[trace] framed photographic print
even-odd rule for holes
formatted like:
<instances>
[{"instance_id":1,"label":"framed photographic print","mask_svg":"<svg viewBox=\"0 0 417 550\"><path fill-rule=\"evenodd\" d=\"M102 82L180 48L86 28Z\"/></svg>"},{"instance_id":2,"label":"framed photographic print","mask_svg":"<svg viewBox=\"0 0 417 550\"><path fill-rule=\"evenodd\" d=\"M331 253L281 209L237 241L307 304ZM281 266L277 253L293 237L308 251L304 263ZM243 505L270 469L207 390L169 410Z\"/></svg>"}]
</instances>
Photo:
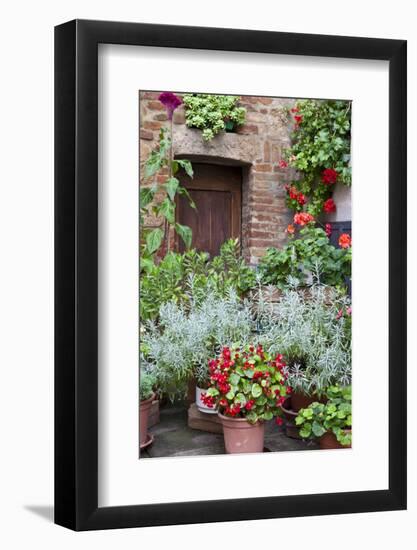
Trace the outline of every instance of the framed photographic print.
<instances>
[{"instance_id":1,"label":"framed photographic print","mask_svg":"<svg viewBox=\"0 0 417 550\"><path fill-rule=\"evenodd\" d=\"M116 528L405 509L406 501L406 41L77 20L55 27L56 341L55 388L55 523L76 530Z\"/></svg>"}]
</instances>

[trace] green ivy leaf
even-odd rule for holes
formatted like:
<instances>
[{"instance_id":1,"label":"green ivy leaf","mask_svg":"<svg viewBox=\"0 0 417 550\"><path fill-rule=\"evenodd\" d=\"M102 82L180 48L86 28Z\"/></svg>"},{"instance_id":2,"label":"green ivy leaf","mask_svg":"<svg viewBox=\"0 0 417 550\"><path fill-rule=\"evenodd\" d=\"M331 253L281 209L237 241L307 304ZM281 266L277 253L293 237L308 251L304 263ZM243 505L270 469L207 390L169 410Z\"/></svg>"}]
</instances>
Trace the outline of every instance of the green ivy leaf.
<instances>
[{"instance_id":1,"label":"green ivy leaf","mask_svg":"<svg viewBox=\"0 0 417 550\"><path fill-rule=\"evenodd\" d=\"M163 232L160 228L156 228L148 233L146 239L146 245L148 250L150 254L152 254L157 250L158 250L161 245L163 238L164 233Z\"/></svg>"},{"instance_id":2,"label":"green ivy leaf","mask_svg":"<svg viewBox=\"0 0 417 550\"><path fill-rule=\"evenodd\" d=\"M158 212L159 210L159 214L161 214L165 217L169 224L174 224L175 222L175 205L167 196L162 202L159 207Z\"/></svg>"},{"instance_id":3,"label":"green ivy leaf","mask_svg":"<svg viewBox=\"0 0 417 550\"><path fill-rule=\"evenodd\" d=\"M153 189L150 187L142 187L140 190L140 208L145 208L152 202L154 195Z\"/></svg>"},{"instance_id":4,"label":"green ivy leaf","mask_svg":"<svg viewBox=\"0 0 417 550\"><path fill-rule=\"evenodd\" d=\"M170 199L173 201L177 192L177 190L179 186L179 180L174 177L170 177L165 184L165 188Z\"/></svg>"},{"instance_id":5,"label":"green ivy leaf","mask_svg":"<svg viewBox=\"0 0 417 550\"><path fill-rule=\"evenodd\" d=\"M178 158L175 162L184 169L184 170L189 177L192 178L194 174L191 162L187 160L178 160Z\"/></svg>"},{"instance_id":6,"label":"green ivy leaf","mask_svg":"<svg viewBox=\"0 0 417 550\"><path fill-rule=\"evenodd\" d=\"M187 248L191 248L192 238L192 231L190 227L176 223L175 225L175 229L178 235L181 237L185 244Z\"/></svg>"}]
</instances>

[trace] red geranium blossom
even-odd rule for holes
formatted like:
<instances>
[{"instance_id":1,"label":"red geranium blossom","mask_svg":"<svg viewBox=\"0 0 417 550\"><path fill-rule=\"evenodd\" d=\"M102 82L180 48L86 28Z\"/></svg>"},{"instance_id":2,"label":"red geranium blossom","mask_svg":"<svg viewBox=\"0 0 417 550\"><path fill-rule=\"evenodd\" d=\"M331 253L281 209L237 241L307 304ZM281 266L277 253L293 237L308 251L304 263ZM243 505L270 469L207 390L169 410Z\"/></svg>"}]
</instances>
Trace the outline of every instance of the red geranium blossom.
<instances>
[{"instance_id":1,"label":"red geranium blossom","mask_svg":"<svg viewBox=\"0 0 417 550\"><path fill-rule=\"evenodd\" d=\"M288 162L284 161L286 160L281 160L279 163L279 167L282 168L287 168L288 166Z\"/></svg>"},{"instance_id":2,"label":"red geranium blossom","mask_svg":"<svg viewBox=\"0 0 417 550\"><path fill-rule=\"evenodd\" d=\"M296 213L294 216L294 220L293 220L295 224L303 226L309 223L314 221L314 217L309 213L305 212L299 212L301 213Z\"/></svg>"},{"instance_id":3,"label":"red geranium blossom","mask_svg":"<svg viewBox=\"0 0 417 550\"><path fill-rule=\"evenodd\" d=\"M349 234L344 233L340 235L339 240L339 245L340 247L345 249L351 247L352 243L351 238Z\"/></svg>"},{"instance_id":4,"label":"red geranium blossom","mask_svg":"<svg viewBox=\"0 0 417 550\"><path fill-rule=\"evenodd\" d=\"M321 178L323 183L327 185L332 185L332 184L336 183L338 176L339 175L337 171L331 168L326 168L328 169L323 170Z\"/></svg>"},{"instance_id":5,"label":"red geranium blossom","mask_svg":"<svg viewBox=\"0 0 417 550\"><path fill-rule=\"evenodd\" d=\"M182 104L182 100L172 92L162 92L158 98L159 100L166 108L169 120L172 120L173 113L178 106Z\"/></svg>"},{"instance_id":6,"label":"red geranium blossom","mask_svg":"<svg viewBox=\"0 0 417 550\"><path fill-rule=\"evenodd\" d=\"M332 233L332 225L330 223L326 223L325 226L325 230L327 237L330 237Z\"/></svg>"},{"instance_id":7,"label":"red geranium blossom","mask_svg":"<svg viewBox=\"0 0 417 550\"><path fill-rule=\"evenodd\" d=\"M297 125L301 124L302 120L303 120L303 116L301 115L296 115L295 114L294 119Z\"/></svg>"},{"instance_id":8,"label":"red geranium blossom","mask_svg":"<svg viewBox=\"0 0 417 550\"><path fill-rule=\"evenodd\" d=\"M336 205L333 199L331 197L324 202L323 209L326 213L331 213L336 211Z\"/></svg>"},{"instance_id":9,"label":"red geranium blossom","mask_svg":"<svg viewBox=\"0 0 417 550\"><path fill-rule=\"evenodd\" d=\"M301 205L304 205L306 203L306 199L305 195L304 195L301 193L299 193L297 198L297 202Z\"/></svg>"},{"instance_id":10,"label":"red geranium blossom","mask_svg":"<svg viewBox=\"0 0 417 550\"><path fill-rule=\"evenodd\" d=\"M299 112L299 108L297 106L292 108L291 107L291 112L294 113Z\"/></svg>"}]
</instances>

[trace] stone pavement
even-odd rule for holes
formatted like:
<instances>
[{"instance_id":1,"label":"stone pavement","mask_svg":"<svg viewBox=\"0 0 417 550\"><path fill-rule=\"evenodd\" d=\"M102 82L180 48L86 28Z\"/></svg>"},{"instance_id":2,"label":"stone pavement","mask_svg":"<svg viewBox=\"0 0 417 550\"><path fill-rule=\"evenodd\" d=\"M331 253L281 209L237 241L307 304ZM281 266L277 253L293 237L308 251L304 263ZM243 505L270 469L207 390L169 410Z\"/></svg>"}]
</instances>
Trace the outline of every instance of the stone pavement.
<instances>
[{"instance_id":1,"label":"stone pavement","mask_svg":"<svg viewBox=\"0 0 417 550\"><path fill-rule=\"evenodd\" d=\"M144 458L224 454L223 435L196 430L189 428L187 424L187 405L164 406L160 412L160 423L154 426L149 430L154 436L154 443L140 454ZM283 428L279 427L272 421L267 423L265 434L265 450L273 452L314 450L318 448L317 444L287 437Z\"/></svg>"}]
</instances>

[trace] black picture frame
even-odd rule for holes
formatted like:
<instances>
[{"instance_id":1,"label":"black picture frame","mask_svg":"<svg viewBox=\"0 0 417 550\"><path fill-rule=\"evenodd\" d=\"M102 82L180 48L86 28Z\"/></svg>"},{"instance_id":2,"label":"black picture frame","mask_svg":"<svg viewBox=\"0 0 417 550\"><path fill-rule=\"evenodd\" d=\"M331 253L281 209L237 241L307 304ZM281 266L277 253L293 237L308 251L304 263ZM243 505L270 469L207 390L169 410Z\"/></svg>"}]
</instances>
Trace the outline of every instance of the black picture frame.
<instances>
[{"instance_id":1,"label":"black picture frame","mask_svg":"<svg viewBox=\"0 0 417 550\"><path fill-rule=\"evenodd\" d=\"M79 20L74 20L55 27L55 341L55 523L76 530L86 530L348 513L406 509L406 40L394 40L241 30ZM112 507L98 507L98 349L98 288L98 43L151 46L377 60L387 60L389 64L389 424L389 488L384 490L286 496Z\"/></svg>"}]
</instances>

